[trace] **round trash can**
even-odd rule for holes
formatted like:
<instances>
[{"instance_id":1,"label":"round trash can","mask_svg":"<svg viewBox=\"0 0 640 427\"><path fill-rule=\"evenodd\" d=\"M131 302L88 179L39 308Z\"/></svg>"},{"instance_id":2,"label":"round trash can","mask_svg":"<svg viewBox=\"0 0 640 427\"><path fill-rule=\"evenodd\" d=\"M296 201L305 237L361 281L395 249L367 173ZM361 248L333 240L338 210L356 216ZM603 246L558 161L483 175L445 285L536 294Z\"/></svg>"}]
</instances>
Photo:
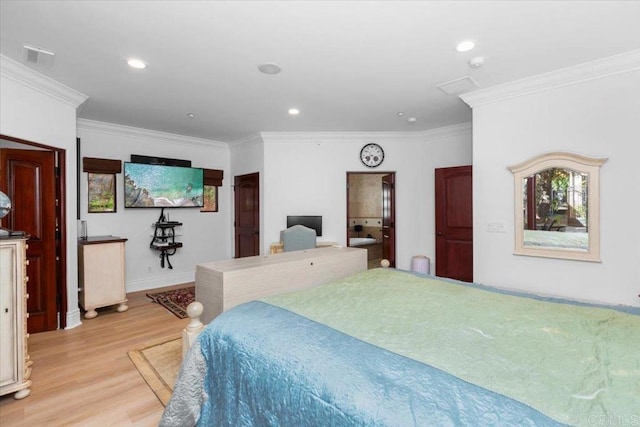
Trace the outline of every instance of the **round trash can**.
<instances>
[{"instance_id":1,"label":"round trash can","mask_svg":"<svg viewBox=\"0 0 640 427\"><path fill-rule=\"evenodd\" d=\"M430 274L430 259L423 255L412 256L411 265L411 271L417 272L425 274Z\"/></svg>"}]
</instances>

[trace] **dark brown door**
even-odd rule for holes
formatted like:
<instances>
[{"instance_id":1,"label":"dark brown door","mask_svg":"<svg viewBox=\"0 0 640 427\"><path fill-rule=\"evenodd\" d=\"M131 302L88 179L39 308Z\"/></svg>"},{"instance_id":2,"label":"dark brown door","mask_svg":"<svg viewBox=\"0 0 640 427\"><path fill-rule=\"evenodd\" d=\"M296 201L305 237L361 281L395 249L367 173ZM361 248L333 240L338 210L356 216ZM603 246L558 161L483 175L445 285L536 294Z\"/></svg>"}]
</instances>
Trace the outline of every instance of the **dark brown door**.
<instances>
[{"instance_id":1,"label":"dark brown door","mask_svg":"<svg viewBox=\"0 0 640 427\"><path fill-rule=\"evenodd\" d=\"M234 179L235 209L235 258L259 255L260 230L259 225L259 173L237 176Z\"/></svg>"},{"instance_id":2,"label":"dark brown door","mask_svg":"<svg viewBox=\"0 0 640 427\"><path fill-rule=\"evenodd\" d=\"M472 166L467 166L435 169L435 206L436 228L436 276L451 278L469 282L473 282L473 227L472 204Z\"/></svg>"},{"instance_id":3,"label":"dark brown door","mask_svg":"<svg viewBox=\"0 0 640 427\"><path fill-rule=\"evenodd\" d=\"M389 260L390 264L390 267L395 267L395 174L393 173L382 176L382 232L383 242L382 246L383 258Z\"/></svg>"},{"instance_id":4,"label":"dark brown door","mask_svg":"<svg viewBox=\"0 0 640 427\"><path fill-rule=\"evenodd\" d=\"M26 330L31 333L53 330L57 329L57 316L58 310L56 302L57 286L56 245L56 194L55 153L50 151L2 149L0 159L3 170L1 183L12 201L13 208L5 225L8 229L23 231L29 235L27 254L28 263L27 270L28 277L27 290L28 294L27 307L29 316Z\"/></svg>"}]
</instances>

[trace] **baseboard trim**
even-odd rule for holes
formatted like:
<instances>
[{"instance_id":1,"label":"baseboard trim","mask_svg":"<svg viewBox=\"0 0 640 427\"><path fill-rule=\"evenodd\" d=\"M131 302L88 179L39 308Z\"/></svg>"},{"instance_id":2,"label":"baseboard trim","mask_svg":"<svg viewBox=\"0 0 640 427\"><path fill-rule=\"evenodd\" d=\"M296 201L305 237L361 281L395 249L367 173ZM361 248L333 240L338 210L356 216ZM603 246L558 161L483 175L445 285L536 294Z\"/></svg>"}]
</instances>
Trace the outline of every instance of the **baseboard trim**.
<instances>
[{"instance_id":1,"label":"baseboard trim","mask_svg":"<svg viewBox=\"0 0 640 427\"><path fill-rule=\"evenodd\" d=\"M142 291L187 283L195 281L195 271L191 271L189 272L184 272L156 277L152 277L148 279L130 281L126 283L126 292L128 293Z\"/></svg>"},{"instance_id":2,"label":"baseboard trim","mask_svg":"<svg viewBox=\"0 0 640 427\"><path fill-rule=\"evenodd\" d=\"M65 330L72 329L81 325L82 325L80 309L76 309L67 312L66 317L66 319L67 317Z\"/></svg>"}]
</instances>

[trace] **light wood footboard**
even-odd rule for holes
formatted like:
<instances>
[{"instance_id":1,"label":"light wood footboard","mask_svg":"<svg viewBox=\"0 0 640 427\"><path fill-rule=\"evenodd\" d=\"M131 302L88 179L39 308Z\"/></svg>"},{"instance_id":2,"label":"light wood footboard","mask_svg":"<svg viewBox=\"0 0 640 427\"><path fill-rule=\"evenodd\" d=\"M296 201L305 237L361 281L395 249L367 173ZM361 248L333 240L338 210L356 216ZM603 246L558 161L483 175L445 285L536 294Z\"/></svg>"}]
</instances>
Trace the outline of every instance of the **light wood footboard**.
<instances>
[{"instance_id":1,"label":"light wood footboard","mask_svg":"<svg viewBox=\"0 0 640 427\"><path fill-rule=\"evenodd\" d=\"M203 304L198 301L190 303L187 309L187 314L189 317L189 323L186 328L182 331L182 357L184 358L192 345L198 337L200 333L204 329L204 325L200 319L204 310ZM366 252L360 249L361 253L356 253L356 263L354 263L354 268L357 269L349 274L366 269ZM389 268L389 260L383 259L380 263L380 267ZM362 262L362 253L364 254L364 262L365 268L360 268L356 267ZM197 287L198 283L196 278L196 299L197 297ZM327 280L327 281L335 279L336 277Z\"/></svg>"},{"instance_id":2,"label":"light wood footboard","mask_svg":"<svg viewBox=\"0 0 640 427\"><path fill-rule=\"evenodd\" d=\"M367 251L359 248L341 247L331 247L297 251L211 262L198 265L196 269L196 300L202 303L204 307L202 321L205 325L222 312L242 303L273 295L311 287L367 269Z\"/></svg>"}]
</instances>

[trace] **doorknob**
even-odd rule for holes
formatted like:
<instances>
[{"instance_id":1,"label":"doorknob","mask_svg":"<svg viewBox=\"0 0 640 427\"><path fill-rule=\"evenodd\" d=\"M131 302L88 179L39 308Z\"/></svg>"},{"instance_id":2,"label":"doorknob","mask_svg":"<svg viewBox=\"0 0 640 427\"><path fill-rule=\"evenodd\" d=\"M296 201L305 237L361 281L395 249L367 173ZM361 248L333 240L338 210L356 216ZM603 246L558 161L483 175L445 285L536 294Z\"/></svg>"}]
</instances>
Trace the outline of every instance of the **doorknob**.
<instances>
[{"instance_id":1,"label":"doorknob","mask_svg":"<svg viewBox=\"0 0 640 427\"><path fill-rule=\"evenodd\" d=\"M440 231L438 231L437 234L438 236L442 236L444 234Z\"/></svg>"}]
</instances>

